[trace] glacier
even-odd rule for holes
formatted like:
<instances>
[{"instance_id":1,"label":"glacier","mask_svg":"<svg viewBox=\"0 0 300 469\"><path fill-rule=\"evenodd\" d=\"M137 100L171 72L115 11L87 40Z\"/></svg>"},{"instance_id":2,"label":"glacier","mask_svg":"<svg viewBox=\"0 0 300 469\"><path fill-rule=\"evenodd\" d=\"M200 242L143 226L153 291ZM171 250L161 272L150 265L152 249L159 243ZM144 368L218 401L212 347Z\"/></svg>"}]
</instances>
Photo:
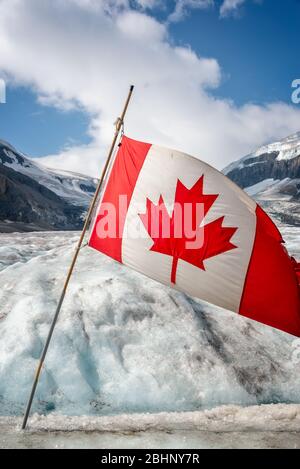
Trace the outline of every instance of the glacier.
<instances>
[{"instance_id":1,"label":"glacier","mask_svg":"<svg viewBox=\"0 0 300 469\"><path fill-rule=\"evenodd\" d=\"M300 405L277 404L246 407L232 406L223 406L210 410L187 412L173 412L126 414L111 416L66 416L53 413L43 416L35 414L30 420L30 428L25 432L20 431L21 418L15 417L0 417L0 448L29 448L66 449L70 448L95 449L123 449L146 448L159 449L175 448L182 449L225 448L229 449L236 448L284 448L291 449L300 448L299 430L300 422Z\"/></svg>"},{"instance_id":2,"label":"glacier","mask_svg":"<svg viewBox=\"0 0 300 469\"><path fill-rule=\"evenodd\" d=\"M33 406L33 412L46 415L93 416L111 416L125 414L199 412L225 405L251 406L259 404L300 403L300 340L289 335L194 299L160 284L122 266L85 246L81 252L49 350ZM0 305L0 416L21 416L28 396L39 357L50 325L70 260L79 234L75 232L28 233L0 234ZM282 232L292 255L300 257L299 227L282 226Z\"/></svg>"}]
</instances>

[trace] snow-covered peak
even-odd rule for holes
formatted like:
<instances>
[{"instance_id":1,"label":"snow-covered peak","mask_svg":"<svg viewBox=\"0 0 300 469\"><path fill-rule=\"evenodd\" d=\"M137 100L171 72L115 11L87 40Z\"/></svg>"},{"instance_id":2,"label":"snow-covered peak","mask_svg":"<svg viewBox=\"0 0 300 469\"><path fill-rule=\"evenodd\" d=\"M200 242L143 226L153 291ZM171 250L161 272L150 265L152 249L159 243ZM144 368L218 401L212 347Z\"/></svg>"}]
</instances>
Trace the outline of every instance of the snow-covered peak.
<instances>
[{"instance_id":1,"label":"snow-covered peak","mask_svg":"<svg viewBox=\"0 0 300 469\"><path fill-rule=\"evenodd\" d=\"M76 205L88 205L89 201L95 190L97 181L90 177L76 173L59 170L55 170L48 168L18 151L10 144L4 140L0 140L0 166L2 164L37 181L40 184L46 187L62 198Z\"/></svg>"},{"instance_id":2,"label":"snow-covered peak","mask_svg":"<svg viewBox=\"0 0 300 469\"><path fill-rule=\"evenodd\" d=\"M251 163L247 163L247 166L256 164L256 162L252 160L263 155L268 154L276 154L277 152L276 159L277 161L284 160L290 160L300 155L300 132L297 132L283 139L260 147L255 151L232 163L222 170L224 174L228 174L235 169L242 169L247 161L251 160ZM257 163L259 163L258 159Z\"/></svg>"},{"instance_id":3,"label":"snow-covered peak","mask_svg":"<svg viewBox=\"0 0 300 469\"><path fill-rule=\"evenodd\" d=\"M17 153L17 150L8 142L2 139L0 139L0 145L1 147L5 147L11 150L12 151Z\"/></svg>"},{"instance_id":4,"label":"snow-covered peak","mask_svg":"<svg viewBox=\"0 0 300 469\"><path fill-rule=\"evenodd\" d=\"M270 153L279 152L278 157L277 155L277 160L284 160L291 159L299 155L300 155L300 132L298 132L281 140L261 147L255 152L254 151L253 156L259 156L266 153Z\"/></svg>"}]
</instances>

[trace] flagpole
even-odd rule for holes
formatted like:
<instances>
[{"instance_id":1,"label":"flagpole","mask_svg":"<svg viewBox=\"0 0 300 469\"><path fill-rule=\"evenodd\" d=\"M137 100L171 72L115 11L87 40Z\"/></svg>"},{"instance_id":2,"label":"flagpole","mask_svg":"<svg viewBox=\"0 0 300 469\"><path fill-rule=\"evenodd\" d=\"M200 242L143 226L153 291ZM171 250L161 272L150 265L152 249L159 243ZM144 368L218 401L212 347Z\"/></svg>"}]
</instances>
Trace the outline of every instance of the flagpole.
<instances>
[{"instance_id":1,"label":"flagpole","mask_svg":"<svg viewBox=\"0 0 300 469\"><path fill-rule=\"evenodd\" d=\"M23 431L26 427L28 418L37 386L43 365L53 333L65 296L69 283L72 274L88 227L100 191L108 168L110 163L119 134L124 122L125 117L132 95L134 89L134 85L131 85L123 110L121 116L117 119L115 132L111 146L108 153L107 159L100 178L93 198L87 214L81 235L79 240L70 266L66 278L58 304L51 325L38 365L27 406L25 412L22 425Z\"/></svg>"}]
</instances>

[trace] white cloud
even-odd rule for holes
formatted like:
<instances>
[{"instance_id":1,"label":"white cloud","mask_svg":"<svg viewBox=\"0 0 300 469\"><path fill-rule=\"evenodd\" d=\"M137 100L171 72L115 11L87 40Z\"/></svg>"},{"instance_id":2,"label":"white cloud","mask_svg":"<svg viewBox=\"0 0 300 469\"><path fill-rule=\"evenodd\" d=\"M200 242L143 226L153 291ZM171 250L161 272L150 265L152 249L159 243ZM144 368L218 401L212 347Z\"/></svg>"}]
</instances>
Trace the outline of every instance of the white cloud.
<instances>
[{"instance_id":1,"label":"white cloud","mask_svg":"<svg viewBox=\"0 0 300 469\"><path fill-rule=\"evenodd\" d=\"M180 21L188 14L189 10L196 9L206 9L214 5L214 0L176 0L175 4L175 8L173 12L169 15L168 20L171 22L176 22Z\"/></svg>"},{"instance_id":2,"label":"white cloud","mask_svg":"<svg viewBox=\"0 0 300 469\"><path fill-rule=\"evenodd\" d=\"M244 0L224 0L220 8L220 15L223 17L227 16L237 11L237 9L246 1Z\"/></svg>"},{"instance_id":3,"label":"white cloud","mask_svg":"<svg viewBox=\"0 0 300 469\"><path fill-rule=\"evenodd\" d=\"M187 15L193 10L200 9L204 10L213 7L217 4L216 0L173 0L174 5L174 9L168 17L168 22L178 22L184 20ZM232 15L234 15L246 0L222 0L220 6L220 17L226 17ZM135 4L143 9L151 9L159 7L166 10L166 4L161 0L133 0ZM259 3L264 0L254 0ZM90 1L92 0L85 0Z\"/></svg>"},{"instance_id":4,"label":"white cloud","mask_svg":"<svg viewBox=\"0 0 300 469\"><path fill-rule=\"evenodd\" d=\"M133 11L124 1L66 0L1 0L0 5L0 69L17 83L30 86L34 89L42 102L67 110L73 106L84 109L90 116L90 126L89 131L92 141L91 145L67 149L60 154L48 157L44 160L56 167L98 175L113 132L112 124L119 114L130 83L136 84L136 89L125 126L126 133L135 138L184 150L218 167L222 167L261 144L299 130L300 111L286 104L276 103L265 106L248 105L239 107L228 101L212 97L210 90L218 86L221 78L221 70L216 60L197 56L191 48L175 46L169 36L167 26L141 11Z\"/></svg>"},{"instance_id":5,"label":"white cloud","mask_svg":"<svg viewBox=\"0 0 300 469\"><path fill-rule=\"evenodd\" d=\"M150 9L164 5L163 4L163 0L135 0L135 2L136 4L144 9Z\"/></svg>"},{"instance_id":6,"label":"white cloud","mask_svg":"<svg viewBox=\"0 0 300 469\"><path fill-rule=\"evenodd\" d=\"M123 33L127 40L133 40L148 42L146 41L151 41L154 43L159 43L163 42L166 37L167 33L165 27L154 19L149 16L140 13L135 11L127 11L120 15L116 19L116 25L122 33Z\"/></svg>"}]
</instances>

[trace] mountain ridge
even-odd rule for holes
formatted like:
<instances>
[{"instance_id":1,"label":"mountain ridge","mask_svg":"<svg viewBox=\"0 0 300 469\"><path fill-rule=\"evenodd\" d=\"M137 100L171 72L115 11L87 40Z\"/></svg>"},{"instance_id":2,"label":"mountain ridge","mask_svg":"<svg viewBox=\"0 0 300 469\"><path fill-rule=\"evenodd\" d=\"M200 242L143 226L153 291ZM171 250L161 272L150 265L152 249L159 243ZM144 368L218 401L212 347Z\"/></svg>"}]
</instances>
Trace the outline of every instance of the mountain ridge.
<instances>
[{"instance_id":1,"label":"mountain ridge","mask_svg":"<svg viewBox=\"0 0 300 469\"><path fill-rule=\"evenodd\" d=\"M10 143L0 139L0 231L76 230L81 228L86 211L96 187L97 180L80 174L63 170L55 170L44 166L15 149ZM257 200L272 215L285 223L300 225L300 131L281 140L260 147L255 151L230 164L222 172Z\"/></svg>"},{"instance_id":2,"label":"mountain ridge","mask_svg":"<svg viewBox=\"0 0 300 469\"><path fill-rule=\"evenodd\" d=\"M66 171L57 171L43 166L16 150L10 143L0 139L0 231L13 231L44 230L76 230L82 227L84 216L96 187L96 180L90 177Z\"/></svg>"},{"instance_id":3,"label":"mountain ridge","mask_svg":"<svg viewBox=\"0 0 300 469\"><path fill-rule=\"evenodd\" d=\"M232 163L223 169L223 173L257 200L271 215L285 223L300 226L300 131L283 139L258 148L257 150Z\"/></svg>"}]
</instances>

